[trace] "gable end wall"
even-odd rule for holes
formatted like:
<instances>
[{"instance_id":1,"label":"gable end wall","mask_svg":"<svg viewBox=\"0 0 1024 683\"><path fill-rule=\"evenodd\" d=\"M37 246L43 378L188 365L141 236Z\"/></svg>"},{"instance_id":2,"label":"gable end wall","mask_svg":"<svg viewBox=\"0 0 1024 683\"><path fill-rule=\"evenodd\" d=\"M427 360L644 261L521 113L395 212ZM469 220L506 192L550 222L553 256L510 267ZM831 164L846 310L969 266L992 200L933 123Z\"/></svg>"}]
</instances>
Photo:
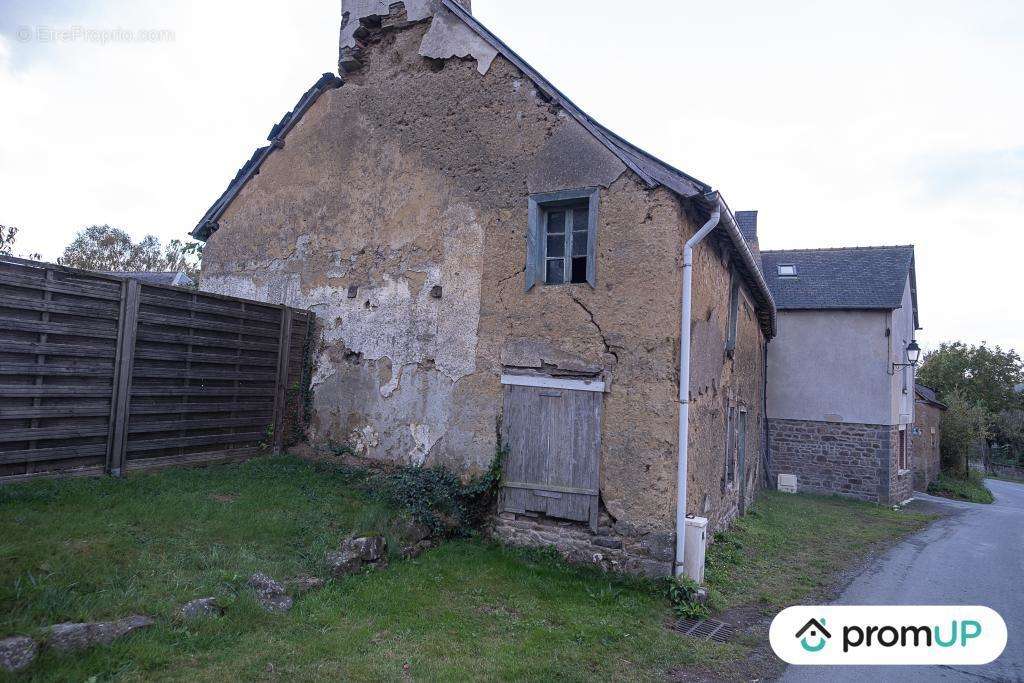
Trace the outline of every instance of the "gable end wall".
<instances>
[{"instance_id":1,"label":"gable end wall","mask_svg":"<svg viewBox=\"0 0 1024 683\"><path fill-rule=\"evenodd\" d=\"M310 308L322 325L314 379L313 440L344 443L366 457L405 463L441 463L462 471L483 470L496 452L502 402L499 375L508 370L603 376L609 380L602 427L601 504L609 528L634 540L673 529L675 495L680 261L683 241L696 230L676 195L663 188L650 189L588 136L576 122L541 97L518 69L499 56L482 76L471 59L425 60L418 51L429 24L386 24L360 53L361 68L317 101L224 214L204 253L202 289ZM738 349L731 359L724 354L731 263L711 242L696 253L690 512L709 516L717 529L738 512L738 486L723 488L724 409L731 402L749 409L747 471L741 475L750 501L761 482L763 338L749 295L741 306ZM524 289L528 195L532 191L552 191L595 184L600 187L596 290L584 285Z\"/></svg>"}]
</instances>

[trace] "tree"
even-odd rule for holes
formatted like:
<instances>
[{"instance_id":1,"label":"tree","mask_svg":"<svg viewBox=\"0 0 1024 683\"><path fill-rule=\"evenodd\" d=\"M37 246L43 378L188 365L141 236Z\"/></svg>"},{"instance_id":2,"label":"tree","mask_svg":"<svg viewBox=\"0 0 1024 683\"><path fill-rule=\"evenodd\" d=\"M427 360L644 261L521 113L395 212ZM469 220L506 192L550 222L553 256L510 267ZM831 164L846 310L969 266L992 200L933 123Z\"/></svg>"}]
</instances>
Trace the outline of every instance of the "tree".
<instances>
[{"instance_id":1,"label":"tree","mask_svg":"<svg viewBox=\"0 0 1024 683\"><path fill-rule=\"evenodd\" d=\"M17 226L10 226L0 225L0 255L14 255L14 246L19 229ZM18 257L33 260L41 260L41 255L38 253L20 253Z\"/></svg>"},{"instance_id":2,"label":"tree","mask_svg":"<svg viewBox=\"0 0 1024 683\"><path fill-rule=\"evenodd\" d=\"M980 403L971 403L962 390L955 390L943 398L947 408L942 417L940 425L940 448L943 467L951 470L960 477L966 477L969 471L968 455L971 444L988 438L990 418L988 413Z\"/></svg>"},{"instance_id":3,"label":"tree","mask_svg":"<svg viewBox=\"0 0 1024 683\"><path fill-rule=\"evenodd\" d=\"M993 438L997 443L1010 446L1012 453L1024 453L1024 410L1013 409L1003 411L996 415L992 425Z\"/></svg>"},{"instance_id":4,"label":"tree","mask_svg":"<svg viewBox=\"0 0 1024 683\"><path fill-rule=\"evenodd\" d=\"M14 226L10 226L0 225L0 255L10 255L12 252L16 237L19 229Z\"/></svg>"},{"instance_id":5,"label":"tree","mask_svg":"<svg viewBox=\"0 0 1024 683\"><path fill-rule=\"evenodd\" d=\"M165 248L155 235L146 235L136 244L125 230L107 225L94 225L82 229L65 249L58 263L66 266L97 271L183 271L195 281L198 276L203 246L201 242L171 240Z\"/></svg>"},{"instance_id":6,"label":"tree","mask_svg":"<svg viewBox=\"0 0 1024 683\"><path fill-rule=\"evenodd\" d=\"M989 347L985 341L976 346L958 342L942 343L939 349L927 354L918 373L918 379L924 384L936 390L943 402L955 392L960 392L963 398L971 404L980 404L992 417L1005 409L1024 408L1021 394L1014 393L1014 386L1024 381L1024 365L1019 355L1012 349L1003 351L1000 346Z\"/></svg>"}]
</instances>

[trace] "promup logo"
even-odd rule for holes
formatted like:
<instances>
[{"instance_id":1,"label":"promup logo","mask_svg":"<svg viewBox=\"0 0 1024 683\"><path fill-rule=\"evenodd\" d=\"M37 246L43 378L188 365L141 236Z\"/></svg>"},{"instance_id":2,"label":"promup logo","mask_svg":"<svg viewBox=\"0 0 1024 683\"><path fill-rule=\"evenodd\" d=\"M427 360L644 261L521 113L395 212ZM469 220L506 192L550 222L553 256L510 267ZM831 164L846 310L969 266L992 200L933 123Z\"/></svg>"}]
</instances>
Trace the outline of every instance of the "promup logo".
<instances>
[{"instance_id":1,"label":"promup logo","mask_svg":"<svg viewBox=\"0 0 1024 683\"><path fill-rule=\"evenodd\" d=\"M1000 615L990 608L979 606L817 606L813 607L792 607L784 610L773 620L769 634L771 645L778 656L790 664L862 665L867 664L985 664L995 660L1005 648L1007 637L1006 626Z\"/></svg>"},{"instance_id":2,"label":"promup logo","mask_svg":"<svg viewBox=\"0 0 1024 683\"><path fill-rule=\"evenodd\" d=\"M808 652L819 652L825 647L831 635L823 624L827 621L823 618L819 621L818 619L810 619L796 634L796 638L800 639L801 646ZM817 638L814 645L809 644L808 637L813 641Z\"/></svg>"}]
</instances>

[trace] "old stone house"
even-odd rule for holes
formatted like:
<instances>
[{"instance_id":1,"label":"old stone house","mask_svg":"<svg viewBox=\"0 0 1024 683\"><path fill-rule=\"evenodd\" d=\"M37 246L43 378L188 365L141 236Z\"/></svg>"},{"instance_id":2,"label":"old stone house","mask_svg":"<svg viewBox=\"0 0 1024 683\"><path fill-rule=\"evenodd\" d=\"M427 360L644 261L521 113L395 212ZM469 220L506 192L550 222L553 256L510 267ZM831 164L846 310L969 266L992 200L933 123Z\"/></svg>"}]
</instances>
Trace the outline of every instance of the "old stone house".
<instances>
[{"instance_id":1,"label":"old stone house","mask_svg":"<svg viewBox=\"0 0 1024 683\"><path fill-rule=\"evenodd\" d=\"M942 415L948 407L939 400L935 391L929 387L916 382L915 387L915 413L911 440L913 479L914 490L925 491L930 483L936 479L941 469L940 428Z\"/></svg>"},{"instance_id":2,"label":"old stone house","mask_svg":"<svg viewBox=\"0 0 1024 683\"><path fill-rule=\"evenodd\" d=\"M486 468L499 450L508 451L498 535L514 543L552 544L572 559L598 562L611 568L663 576L673 570L681 431L688 435L686 512L707 518L713 532L743 510L763 481L765 352L776 326L773 300L732 212L712 187L636 148L593 120L470 15L469 2L410 0L402 3L344 0L338 76L325 74L282 120L192 232L205 245L202 289L311 309L322 327L314 374L312 439L341 441L369 458L416 464L442 464L464 472ZM692 324L682 325L684 243L706 224L711 232L693 251ZM680 430L679 374L681 339L689 336L689 420Z\"/></svg>"},{"instance_id":3,"label":"old stone house","mask_svg":"<svg viewBox=\"0 0 1024 683\"><path fill-rule=\"evenodd\" d=\"M910 433L915 416L914 368L908 361L908 347L913 350L919 323L913 246L762 251L763 270L778 307L780 335L769 345L767 407L771 474L796 474L799 490L851 496L884 504L900 504L913 496Z\"/></svg>"}]
</instances>

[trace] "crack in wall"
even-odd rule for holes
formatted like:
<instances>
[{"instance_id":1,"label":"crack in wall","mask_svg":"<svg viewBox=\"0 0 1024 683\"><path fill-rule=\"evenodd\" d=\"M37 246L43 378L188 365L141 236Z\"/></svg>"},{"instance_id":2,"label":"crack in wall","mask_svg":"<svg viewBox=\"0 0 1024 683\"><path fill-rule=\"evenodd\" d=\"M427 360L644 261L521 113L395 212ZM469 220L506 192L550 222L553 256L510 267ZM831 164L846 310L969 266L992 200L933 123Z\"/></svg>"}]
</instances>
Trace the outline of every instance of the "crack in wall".
<instances>
[{"instance_id":1,"label":"crack in wall","mask_svg":"<svg viewBox=\"0 0 1024 683\"><path fill-rule=\"evenodd\" d=\"M597 321L594 314L575 294L570 288L568 292L573 301L587 313L590 321L597 331L602 341L606 353L614 357L617 365L619 361L619 356L607 339L601 327Z\"/></svg>"},{"instance_id":2,"label":"crack in wall","mask_svg":"<svg viewBox=\"0 0 1024 683\"><path fill-rule=\"evenodd\" d=\"M507 282L525 273L525 267L512 274L499 280L497 284L498 288L498 295L502 306L507 327L507 336L511 338L513 331L513 327L508 308L508 304L505 299L504 287Z\"/></svg>"}]
</instances>

